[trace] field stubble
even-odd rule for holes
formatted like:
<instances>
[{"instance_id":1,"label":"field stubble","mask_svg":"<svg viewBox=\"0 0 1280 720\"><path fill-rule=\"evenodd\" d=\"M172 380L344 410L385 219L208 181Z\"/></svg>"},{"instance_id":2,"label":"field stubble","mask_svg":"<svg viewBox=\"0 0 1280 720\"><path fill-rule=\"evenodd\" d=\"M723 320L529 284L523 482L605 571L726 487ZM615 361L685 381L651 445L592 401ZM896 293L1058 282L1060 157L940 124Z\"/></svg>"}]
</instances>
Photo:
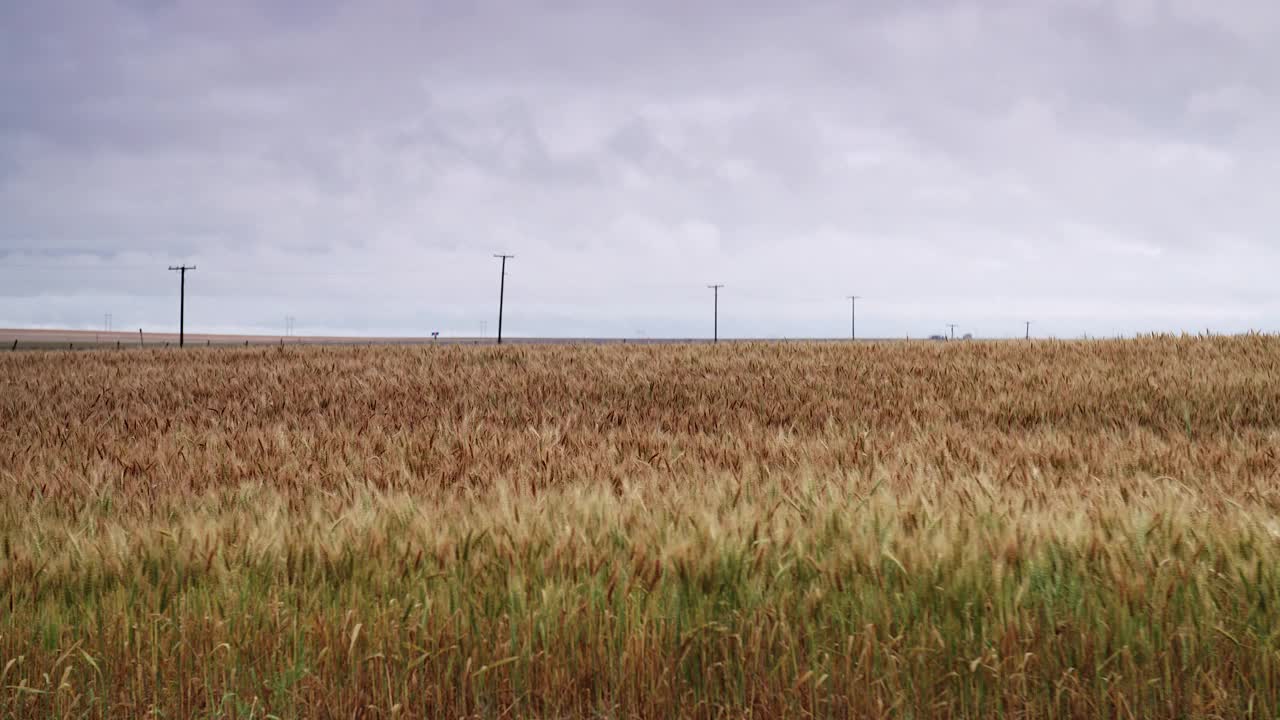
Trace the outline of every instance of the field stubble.
<instances>
[{"instance_id":1,"label":"field stubble","mask_svg":"<svg viewBox=\"0 0 1280 720\"><path fill-rule=\"evenodd\" d=\"M1095 342L558 347L329 348L3 354L0 367L0 712L12 717L501 717L777 717L1273 717L1280 713L1280 381L1280 339L1252 336Z\"/></svg>"}]
</instances>

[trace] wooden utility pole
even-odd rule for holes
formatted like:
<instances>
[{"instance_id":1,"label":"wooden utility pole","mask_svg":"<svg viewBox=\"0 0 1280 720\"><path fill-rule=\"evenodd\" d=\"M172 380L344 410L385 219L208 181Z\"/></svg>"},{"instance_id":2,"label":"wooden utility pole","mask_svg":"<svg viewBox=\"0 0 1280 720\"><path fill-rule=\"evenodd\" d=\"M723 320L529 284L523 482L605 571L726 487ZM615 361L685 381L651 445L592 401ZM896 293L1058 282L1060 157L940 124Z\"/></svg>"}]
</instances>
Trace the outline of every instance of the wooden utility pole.
<instances>
[{"instance_id":1,"label":"wooden utility pole","mask_svg":"<svg viewBox=\"0 0 1280 720\"><path fill-rule=\"evenodd\" d=\"M184 346L185 324L185 275L187 271L196 269L196 266L189 266L182 265L178 266L170 266L168 270L180 272L181 279L180 282L180 348Z\"/></svg>"},{"instance_id":2,"label":"wooden utility pole","mask_svg":"<svg viewBox=\"0 0 1280 720\"><path fill-rule=\"evenodd\" d=\"M706 286L714 291L714 305L713 328L713 343L718 343L718 290L725 286L722 284L715 284Z\"/></svg>"},{"instance_id":3,"label":"wooden utility pole","mask_svg":"<svg viewBox=\"0 0 1280 720\"><path fill-rule=\"evenodd\" d=\"M501 259L500 299L498 325L497 344L501 345L502 341L503 313L505 286L505 265L507 260L515 257L514 255L502 254L495 254L494 257Z\"/></svg>"}]
</instances>

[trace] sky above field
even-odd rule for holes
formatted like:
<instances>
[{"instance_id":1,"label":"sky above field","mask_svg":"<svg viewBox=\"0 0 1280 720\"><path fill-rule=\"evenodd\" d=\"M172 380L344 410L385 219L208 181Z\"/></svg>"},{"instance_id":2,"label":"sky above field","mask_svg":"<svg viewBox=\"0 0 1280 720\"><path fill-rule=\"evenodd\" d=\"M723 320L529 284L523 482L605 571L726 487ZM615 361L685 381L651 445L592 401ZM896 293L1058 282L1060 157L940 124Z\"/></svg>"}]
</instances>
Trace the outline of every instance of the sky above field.
<instances>
[{"instance_id":1,"label":"sky above field","mask_svg":"<svg viewBox=\"0 0 1280 720\"><path fill-rule=\"evenodd\" d=\"M1280 3L1270 0L1073 0L958 2L725 0L620 2L11 0L0 4L0 326L96 327L171 329L177 325L178 277L166 267L188 262L188 329L280 333L293 315L297 334L493 334L496 330L500 251L517 255L508 265L506 333L545 336L704 336L712 331L712 283L719 283L722 336L848 336L851 294L858 294L858 335L898 337L942 333L946 322L979 336L1021 336L1028 319L1035 334L1068 337L1159 331L1280 331L1280 142Z\"/></svg>"}]
</instances>

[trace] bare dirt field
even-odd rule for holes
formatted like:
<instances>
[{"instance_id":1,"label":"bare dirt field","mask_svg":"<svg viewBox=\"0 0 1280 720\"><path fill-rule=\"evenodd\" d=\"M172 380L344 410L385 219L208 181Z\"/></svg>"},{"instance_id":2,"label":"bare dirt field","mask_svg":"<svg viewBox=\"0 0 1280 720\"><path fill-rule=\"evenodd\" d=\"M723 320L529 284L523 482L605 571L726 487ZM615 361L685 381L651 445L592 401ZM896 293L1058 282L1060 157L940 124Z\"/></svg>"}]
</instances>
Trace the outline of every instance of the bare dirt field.
<instances>
[{"instance_id":1,"label":"bare dirt field","mask_svg":"<svg viewBox=\"0 0 1280 720\"><path fill-rule=\"evenodd\" d=\"M75 346L85 349L93 347L115 347L118 342L122 348L177 346L179 339L178 332L168 333L140 332L51 329L0 329L0 344L11 350L16 341L18 349L36 349ZM479 343L487 340L479 338L443 338L436 340L430 337L420 338L401 337L397 338L323 336L237 335L194 333L186 333L185 343L194 346L266 345L293 344L422 344L434 342Z\"/></svg>"},{"instance_id":2,"label":"bare dirt field","mask_svg":"<svg viewBox=\"0 0 1280 720\"><path fill-rule=\"evenodd\" d=\"M109 348L133 349L148 347L173 347L179 345L178 333L158 333L146 332L140 337L138 332L53 329L0 329L0 350L44 349L51 350ZM415 337L304 336L207 334L188 332L185 337L185 345L221 347L253 345L392 345L465 344L471 345L494 344L496 338L467 336ZM516 344L638 344L701 343L710 342L709 338L650 338L514 337L506 336L502 342ZM895 342L895 339L882 340L866 339L859 342ZM722 342L757 342L761 340L722 340ZM819 341L796 338L794 342Z\"/></svg>"}]
</instances>

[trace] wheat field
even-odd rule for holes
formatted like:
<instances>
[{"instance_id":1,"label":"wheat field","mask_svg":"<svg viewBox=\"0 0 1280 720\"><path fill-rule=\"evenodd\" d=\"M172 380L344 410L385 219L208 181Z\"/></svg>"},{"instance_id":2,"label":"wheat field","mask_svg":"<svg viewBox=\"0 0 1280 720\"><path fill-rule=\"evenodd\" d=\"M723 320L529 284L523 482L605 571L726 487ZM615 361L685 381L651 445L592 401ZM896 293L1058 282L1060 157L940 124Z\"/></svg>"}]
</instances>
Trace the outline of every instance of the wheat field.
<instances>
[{"instance_id":1,"label":"wheat field","mask_svg":"<svg viewBox=\"0 0 1280 720\"><path fill-rule=\"evenodd\" d=\"M870 343L221 349L3 353L0 370L0 715L16 718L420 718L448 717L1223 718L1280 716L1280 338L1252 336L1076 342Z\"/></svg>"}]
</instances>

